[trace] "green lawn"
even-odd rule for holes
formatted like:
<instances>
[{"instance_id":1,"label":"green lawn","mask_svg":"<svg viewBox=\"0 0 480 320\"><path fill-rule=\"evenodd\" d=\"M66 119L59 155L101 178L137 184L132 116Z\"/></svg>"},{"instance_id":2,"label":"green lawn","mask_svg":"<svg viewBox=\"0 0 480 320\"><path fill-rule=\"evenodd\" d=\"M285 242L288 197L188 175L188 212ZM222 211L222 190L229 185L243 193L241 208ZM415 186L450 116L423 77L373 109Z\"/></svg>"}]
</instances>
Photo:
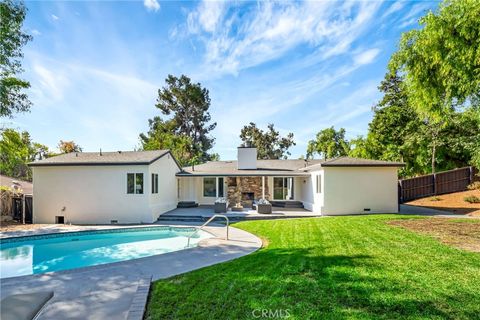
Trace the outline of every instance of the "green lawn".
<instances>
[{"instance_id":1,"label":"green lawn","mask_svg":"<svg viewBox=\"0 0 480 320\"><path fill-rule=\"evenodd\" d=\"M255 319L259 309L282 310L276 315L286 315L288 309L289 319L341 319L345 318L364 319L480 319L480 254L462 251L442 244L432 238L386 224L390 220L400 218L389 216L359 216L349 217L241 222L234 225L259 236L268 242L265 248L242 258L153 283L146 319Z\"/></svg>"}]
</instances>

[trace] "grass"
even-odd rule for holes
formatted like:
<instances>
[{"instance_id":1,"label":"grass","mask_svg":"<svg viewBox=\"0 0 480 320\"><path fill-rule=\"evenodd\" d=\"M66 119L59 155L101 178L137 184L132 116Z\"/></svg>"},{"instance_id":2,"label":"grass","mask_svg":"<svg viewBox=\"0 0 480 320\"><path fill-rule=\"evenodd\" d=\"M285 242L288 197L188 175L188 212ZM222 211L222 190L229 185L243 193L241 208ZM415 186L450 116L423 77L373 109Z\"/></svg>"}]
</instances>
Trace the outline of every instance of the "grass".
<instances>
[{"instance_id":1,"label":"grass","mask_svg":"<svg viewBox=\"0 0 480 320\"><path fill-rule=\"evenodd\" d=\"M465 201L469 203L480 203L480 198L476 196L472 195L470 196L468 196L464 198L464 202Z\"/></svg>"},{"instance_id":2,"label":"grass","mask_svg":"<svg viewBox=\"0 0 480 320\"><path fill-rule=\"evenodd\" d=\"M328 218L241 222L234 226L253 233L265 239L268 245L255 253L235 260L155 282L152 288L145 319L256 319L259 313L251 313L255 310L281 310L276 315L290 315L290 319L476 319L480 313L480 255L447 246L430 237L421 235L386 223L400 217L384 216L330 217Z\"/></svg>"}]
</instances>

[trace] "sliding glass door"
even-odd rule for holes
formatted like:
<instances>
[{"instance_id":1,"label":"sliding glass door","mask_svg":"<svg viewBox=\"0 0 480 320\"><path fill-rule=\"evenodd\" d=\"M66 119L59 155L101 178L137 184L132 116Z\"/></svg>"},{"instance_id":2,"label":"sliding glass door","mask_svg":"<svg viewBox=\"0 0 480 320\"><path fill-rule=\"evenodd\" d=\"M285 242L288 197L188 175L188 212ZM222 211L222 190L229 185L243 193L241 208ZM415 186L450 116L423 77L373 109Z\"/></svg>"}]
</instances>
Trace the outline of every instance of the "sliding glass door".
<instances>
[{"instance_id":1,"label":"sliding glass door","mask_svg":"<svg viewBox=\"0 0 480 320\"><path fill-rule=\"evenodd\" d=\"M274 200L293 200L294 198L294 181L292 177L274 177L273 180L273 186L274 184L273 192L273 196Z\"/></svg>"}]
</instances>

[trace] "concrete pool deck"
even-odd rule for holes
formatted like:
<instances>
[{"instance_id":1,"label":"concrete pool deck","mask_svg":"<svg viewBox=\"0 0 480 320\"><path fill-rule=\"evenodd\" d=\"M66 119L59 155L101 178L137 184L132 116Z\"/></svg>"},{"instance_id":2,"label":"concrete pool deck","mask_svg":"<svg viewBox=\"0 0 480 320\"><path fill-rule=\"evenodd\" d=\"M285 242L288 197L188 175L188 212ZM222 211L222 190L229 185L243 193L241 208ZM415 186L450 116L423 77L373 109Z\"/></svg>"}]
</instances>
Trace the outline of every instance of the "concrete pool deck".
<instances>
[{"instance_id":1,"label":"concrete pool deck","mask_svg":"<svg viewBox=\"0 0 480 320\"><path fill-rule=\"evenodd\" d=\"M261 239L245 231L230 226L229 240L225 240L225 226L212 225L204 229L213 234L214 238L205 239L196 247L170 253L114 263L58 272L1 279L1 298L14 294L29 293L39 291L54 291L54 297L41 312L37 319L142 319L143 313L142 302L147 297L149 280L158 280L237 258L258 250L262 245ZM33 230L28 230L28 235L74 231L103 229L107 228L112 229L133 226L76 226L65 228L40 229L36 234ZM136 226L140 227L165 225L178 226L191 226L195 223L169 223L163 222L159 224ZM4 232L2 237L27 235L24 232L8 233Z\"/></svg>"}]
</instances>

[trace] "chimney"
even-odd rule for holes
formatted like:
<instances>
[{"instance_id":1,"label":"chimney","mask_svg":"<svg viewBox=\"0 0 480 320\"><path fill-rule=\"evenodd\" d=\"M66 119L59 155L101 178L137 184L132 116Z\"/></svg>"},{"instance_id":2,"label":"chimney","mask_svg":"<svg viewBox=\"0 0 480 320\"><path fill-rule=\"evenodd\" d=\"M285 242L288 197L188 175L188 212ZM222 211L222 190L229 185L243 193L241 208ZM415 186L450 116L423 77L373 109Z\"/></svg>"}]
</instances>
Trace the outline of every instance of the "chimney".
<instances>
[{"instance_id":1,"label":"chimney","mask_svg":"<svg viewBox=\"0 0 480 320\"><path fill-rule=\"evenodd\" d=\"M244 145L246 146L239 146L237 149L237 168L240 170L257 169L257 148L249 145Z\"/></svg>"}]
</instances>

